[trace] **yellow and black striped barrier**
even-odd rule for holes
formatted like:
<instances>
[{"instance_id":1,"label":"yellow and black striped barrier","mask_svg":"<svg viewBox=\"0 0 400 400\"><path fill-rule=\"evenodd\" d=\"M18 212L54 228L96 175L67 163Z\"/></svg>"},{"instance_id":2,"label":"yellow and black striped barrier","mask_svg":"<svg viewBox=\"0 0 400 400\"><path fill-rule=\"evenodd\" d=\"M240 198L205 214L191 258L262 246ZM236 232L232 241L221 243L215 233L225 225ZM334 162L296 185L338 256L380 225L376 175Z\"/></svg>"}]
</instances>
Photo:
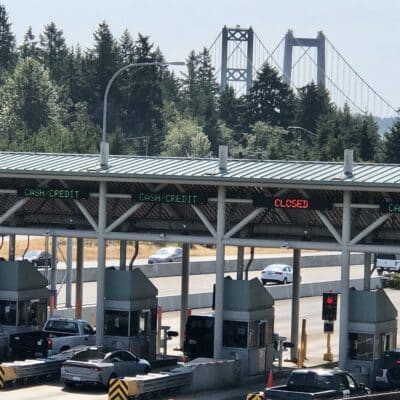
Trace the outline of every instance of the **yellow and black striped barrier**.
<instances>
[{"instance_id":1,"label":"yellow and black striped barrier","mask_svg":"<svg viewBox=\"0 0 400 400\"><path fill-rule=\"evenodd\" d=\"M119 379L113 379L110 381L108 393L108 400L127 400L130 398L134 398L140 395L155 392L159 392L163 390L178 388L190 384L192 377L192 372L185 370L183 371L173 371L157 373L150 373L143 375L138 375L134 377L127 377Z\"/></svg>"},{"instance_id":2,"label":"yellow and black striped barrier","mask_svg":"<svg viewBox=\"0 0 400 400\"><path fill-rule=\"evenodd\" d=\"M14 368L13 367L3 366L0 365L0 390L3 389L7 381L15 381L17 378L17 376Z\"/></svg>"},{"instance_id":3,"label":"yellow and black striped barrier","mask_svg":"<svg viewBox=\"0 0 400 400\"><path fill-rule=\"evenodd\" d=\"M263 392L255 392L247 394L246 399L247 400L264 400L265 398Z\"/></svg>"},{"instance_id":4,"label":"yellow and black striped barrier","mask_svg":"<svg viewBox=\"0 0 400 400\"><path fill-rule=\"evenodd\" d=\"M108 395L109 400L128 400L129 396L128 389L128 385L124 380L120 379L112 379L110 382L109 386Z\"/></svg>"}]
</instances>

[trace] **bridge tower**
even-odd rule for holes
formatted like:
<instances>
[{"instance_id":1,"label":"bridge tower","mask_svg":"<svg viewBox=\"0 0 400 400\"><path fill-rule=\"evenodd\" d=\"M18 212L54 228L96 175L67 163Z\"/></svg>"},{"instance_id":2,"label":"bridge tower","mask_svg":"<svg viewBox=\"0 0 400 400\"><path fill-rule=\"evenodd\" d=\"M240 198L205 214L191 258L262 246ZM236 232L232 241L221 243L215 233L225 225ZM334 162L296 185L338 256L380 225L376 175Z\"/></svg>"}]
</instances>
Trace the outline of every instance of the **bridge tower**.
<instances>
[{"instance_id":1,"label":"bridge tower","mask_svg":"<svg viewBox=\"0 0 400 400\"><path fill-rule=\"evenodd\" d=\"M322 31L318 32L317 38L298 38L294 37L292 30L289 30L285 36L284 61L284 71L283 78L284 82L290 85L291 83L292 62L293 54L293 46L308 47L317 47L317 83L325 87L325 36Z\"/></svg>"},{"instance_id":2,"label":"bridge tower","mask_svg":"<svg viewBox=\"0 0 400 400\"><path fill-rule=\"evenodd\" d=\"M221 63L221 87L224 88L230 82L246 82L246 93L248 93L252 85L253 52L254 40L254 32L252 28L246 29L241 28L238 26L235 28L227 28L225 25L222 31L222 40ZM243 59L243 50L240 48L241 42L246 42L247 46L246 52L247 56L245 65L234 65L233 63L236 57L232 57L233 53L240 52L239 57ZM236 45L228 57L228 42L232 42Z\"/></svg>"}]
</instances>

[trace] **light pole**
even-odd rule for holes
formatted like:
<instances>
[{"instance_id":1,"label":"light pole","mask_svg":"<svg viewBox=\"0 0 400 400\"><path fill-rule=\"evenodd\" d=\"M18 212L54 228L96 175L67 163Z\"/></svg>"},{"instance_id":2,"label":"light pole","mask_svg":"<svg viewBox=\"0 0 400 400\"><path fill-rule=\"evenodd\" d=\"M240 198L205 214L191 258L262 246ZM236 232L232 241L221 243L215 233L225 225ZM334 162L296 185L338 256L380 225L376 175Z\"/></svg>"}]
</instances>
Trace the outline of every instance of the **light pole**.
<instances>
[{"instance_id":1,"label":"light pole","mask_svg":"<svg viewBox=\"0 0 400 400\"><path fill-rule=\"evenodd\" d=\"M180 61L174 62L148 62L132 63L125 66L116 71L111 78L108 83L104 94L103 107L103 121L102 136L102 140L100 144L100 166L103 170L108 168L109 151L109 144L106 140L107 118L107 110L108 94L111 86L115 79L124 71L132 67L154 66L157 65L161 66L172 65L185 65L185 63Z\"/></svg>"}]
</instances>

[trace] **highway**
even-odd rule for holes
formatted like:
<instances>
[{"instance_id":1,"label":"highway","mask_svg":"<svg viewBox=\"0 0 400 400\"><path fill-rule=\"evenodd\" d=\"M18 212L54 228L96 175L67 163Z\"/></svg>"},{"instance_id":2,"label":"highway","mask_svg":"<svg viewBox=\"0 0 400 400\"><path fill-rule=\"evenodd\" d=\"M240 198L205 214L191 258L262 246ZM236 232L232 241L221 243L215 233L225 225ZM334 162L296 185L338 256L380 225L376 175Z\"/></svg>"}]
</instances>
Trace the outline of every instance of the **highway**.
<instances>
[{"instance_id":1,"label":"highway","mask_svg":"<svg viewBox=\"0 0 400 400\"><path fill-rule=\"evenodd\" d=\"M318 268L301 268L302 283L308 283L322 281L331 281L340 280L340 267L322 267ZM160 297L176 295L180 295L181 277L173 276L175 277L149 278L158 289L158 294ZM191 275L189 281L189 293L203 293L212 292L213 285L215 282L215 274L203 274L201 275ZM83 296L83 304L96 304L97 282L88 282L84 283ZM351 279L363 278L363 266L352 266L350 275ZM60 291L58 303L62 306L65 302L65 286L58 285ZM249 271L249 278L260 277L260 271ZM75 300L74 296L75 284L73 284L72 291L72 304L74 305ZM237 277L235 273L226 273L225 276Z\"/></svg>"}]
</instances>

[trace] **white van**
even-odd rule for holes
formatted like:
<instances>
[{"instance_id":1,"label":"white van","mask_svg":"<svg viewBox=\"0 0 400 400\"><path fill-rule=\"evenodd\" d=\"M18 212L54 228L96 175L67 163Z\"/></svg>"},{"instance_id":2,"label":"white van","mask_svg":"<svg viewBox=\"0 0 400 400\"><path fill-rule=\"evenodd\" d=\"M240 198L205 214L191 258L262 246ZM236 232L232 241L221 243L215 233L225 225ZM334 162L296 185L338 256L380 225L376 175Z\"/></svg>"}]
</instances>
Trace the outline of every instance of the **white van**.
<instances>
[{"instance_id":1,"label":"white van","mask_svg":"<svg viewBox=\"0 0 400 400\"><path fill-rule=\"evenodd\" d=\"M400 255L398 254L376 254L375 257L375 266L378 273L378 275L382 275L383 271L392 272L400 272Z\"/></svg>"}]
</instances>

